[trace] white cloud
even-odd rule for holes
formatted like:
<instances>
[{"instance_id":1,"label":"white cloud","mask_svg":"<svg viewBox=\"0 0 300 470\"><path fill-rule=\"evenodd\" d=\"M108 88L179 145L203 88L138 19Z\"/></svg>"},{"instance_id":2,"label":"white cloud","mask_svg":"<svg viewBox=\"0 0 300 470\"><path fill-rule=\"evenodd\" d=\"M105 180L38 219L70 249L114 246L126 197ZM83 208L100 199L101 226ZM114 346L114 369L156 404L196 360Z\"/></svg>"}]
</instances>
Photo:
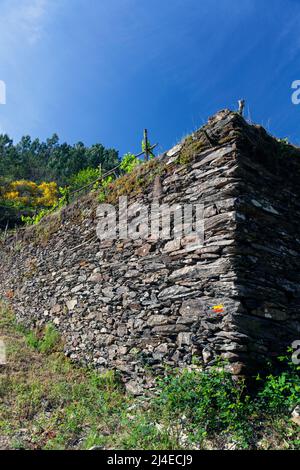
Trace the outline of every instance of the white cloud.
<instances>
[{"instance_id":1,"label":"white cloud","mask_svg":"<svg viewBox=\"0 0 300 470\"><path fill-rule=\"evenodd\" d=\"M43 32L43 20L46 14L47 0L34 0L32 1L26 2L25 6L21 9L20 14L21 19L23 23L23 29L29 43L33 44L38 41Z\"/></svg>"},{"instance_id":2,"label":"white cloud","mask_svg":"<svg viewBox=\"0 0 300 470\"><path fill-rule=\"evenodd\" d=\"M34 45L41 37L43 33L48 4L48 0L7 0L0 6L0 27L1 53L4 49L8 50L16 45L24 43L28 45Z\"/></svg>"},{"instance_id":3,"label":"white cloud","mask_svg":"<svg viewBox=\"0 0 300 470\"><path fill-rule=\"evenodd\" d=\"M7 106L1 106L0 125L0 133L7 131L12 128L14 129L18 128L18 116L10 110L15 106L25 106L26 110L27 121L34 119L37 113L32 94L32 86L28 86L28 78L31 70L30 66L31 60L38 56L36 49L42 42L46 36L49 19L53 18L52 10L57 4L57 0L36 0L0 0L0 79L6 82L8 95ZM21 125L24 126L23 120Z\"/></svg>"}]
</instances>

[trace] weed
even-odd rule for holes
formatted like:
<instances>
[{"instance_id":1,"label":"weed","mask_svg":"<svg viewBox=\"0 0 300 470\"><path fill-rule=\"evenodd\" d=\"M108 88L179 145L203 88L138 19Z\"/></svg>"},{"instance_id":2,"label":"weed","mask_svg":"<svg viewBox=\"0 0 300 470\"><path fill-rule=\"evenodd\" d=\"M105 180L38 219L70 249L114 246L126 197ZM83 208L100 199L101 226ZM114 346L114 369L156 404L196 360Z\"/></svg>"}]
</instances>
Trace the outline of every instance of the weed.
<instances>
[{"instance_id":1,"label":"weed","mask_svg":"<svg viewBox=\"0 0 300 470\"><path fill-rule=\"evenodd\" d=\"M55 351L58 344L60 340L60 336L57 330L52 324L47 324L45 329L41 334L36 331L31 331L26 334L26 341L28 346L44 354L48 354Z\"/></svg>"},{"instance_id":2,"label":"weed","mask_svg":"<svg viewBox=\"0 0 300 470\"><path fill-rule=\"evenodd\" d=\"M182 165L186 165L193 161L198 154L204 149L205 145L201 140L197 139L195 139L193 135L190 135L185 141L183 147L177 160L177 164L178 163Z\"/></svg>"}]
</instances>

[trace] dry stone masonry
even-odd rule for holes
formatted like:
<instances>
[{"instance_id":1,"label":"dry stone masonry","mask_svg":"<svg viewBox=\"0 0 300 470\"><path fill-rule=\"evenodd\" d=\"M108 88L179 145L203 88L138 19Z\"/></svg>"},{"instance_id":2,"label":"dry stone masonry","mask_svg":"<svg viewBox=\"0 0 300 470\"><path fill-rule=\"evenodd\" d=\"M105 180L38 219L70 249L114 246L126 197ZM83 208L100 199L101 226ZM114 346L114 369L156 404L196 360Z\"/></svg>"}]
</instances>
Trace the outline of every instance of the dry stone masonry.
<instances>
[{"instance_id":1,"label":"dry stone masonry","mask_svg":"<svg viewBox=\"0 0 300 470\"><path fill-rule=\"evenodd\" d=\"M208 124L150 165L144 190L128 192L129 198L150 204L154 199L166 204L204 203L205 209L205 240L203 246L193 251L185 250L188 240L119 240L100 242L96 236L96 222L97 195L90 194L38 225L10 237L0 248L0 294L12 303L19 321L32 329L53 322L63 335L66 354L75 360L91 364L101 369L116 369L121 372L128 389L136 393L149 386L148 373L161 372L166 367L184 367L196 358L209 367L220 355L228 361L233 374L251 374L254 369L262 368L266 359L281 353L295 340L300 339L300 275L299 266L300 244L299 228L300 216L299 178L300 166L300 150L270 137L262 127L247 124L239 114L224 110L211 118Z\"/></svg>"}]
</instances>

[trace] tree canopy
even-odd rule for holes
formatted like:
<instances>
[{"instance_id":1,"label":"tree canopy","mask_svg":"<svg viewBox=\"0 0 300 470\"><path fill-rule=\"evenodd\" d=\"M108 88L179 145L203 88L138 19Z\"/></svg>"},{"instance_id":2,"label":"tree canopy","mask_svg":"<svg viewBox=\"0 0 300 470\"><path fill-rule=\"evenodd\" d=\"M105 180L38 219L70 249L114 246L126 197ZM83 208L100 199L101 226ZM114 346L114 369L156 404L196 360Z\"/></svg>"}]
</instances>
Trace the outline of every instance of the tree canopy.
<instances>
[{"instance_id":1,"label":"tree canopy","mask_svg":"<svg viewBox=\"0 0 300 470\"><path fill-rule=\"evenodd\" d=\"M75 175L91 175L101 166L103 172L110 170L119 164L119 155L115 149L106 149L102 144L98 143L88 147L81 142L71 145L67 143L60 143L59 137L55 134L44 142L27 136L22 137L18 143L14 144L13 140L6 134L1 134L0 139L0 228L9 223L10 227L16 223L22 215L30 213L33 208L40 207L48 207L50 203L57 195L57 188L72 185L74 181L80 181Z\"/></svg>"},{"instance_id":2,"label":"tree canopy","mask_svg":"<svg viewBox=\"0 0 300 470\"><path fill-rule=\"evenodd\" d=\"M33 181L37 183L54 181L59 185L63 185L68 184L69 179L82 170L89 168L97 168L101 163L103 170L109 170L119 163L119 159L118 152L113 149L106 149L103 145L98 143L87 148L81 141L74 145L59 142L59 137L55 134L44 142L42 142L38 139L32 140L30 136L25 136L15 145L8 135L0 135L0 173L1 177L10 181L17 180L26 180Z\"/></svg>"}]
</instances>

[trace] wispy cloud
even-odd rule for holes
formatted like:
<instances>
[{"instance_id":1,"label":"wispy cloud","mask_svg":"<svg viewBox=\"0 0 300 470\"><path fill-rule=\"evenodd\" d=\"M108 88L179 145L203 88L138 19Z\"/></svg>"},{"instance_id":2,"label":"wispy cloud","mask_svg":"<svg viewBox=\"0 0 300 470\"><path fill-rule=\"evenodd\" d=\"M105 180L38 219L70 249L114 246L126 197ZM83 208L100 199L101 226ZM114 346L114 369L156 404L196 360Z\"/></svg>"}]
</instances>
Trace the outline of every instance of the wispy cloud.
<instances>
[{"instance_id":1,"label":"wispy cloud","mask_svg":"<svg viewBox=\"0 0 300 470\"><path fill-rule=\"evenodd\" d=\"M43 33L43 20L46 14L47 10L47 0L29 0L23 7L19 12L19 17L22 22L24 34L30 44L33 44L37 42Z\"/></svg>"},{"instance_id":2,"label":"wispy cloud","mask_svg":"<svg viewBox=\"0 0 300 470\"><path fill-rule=\"evenodd\" d=\"M7 87L7 106L1 106L0 123L0 132L7 131L12 128L17 129L20 125L24 126L24 121L18 124L19 115L12 111L13 106L23 106L26 110L26 121L29 122L36 120L37 110L38 109L32 95L32 78L31 71L34 67L34 62L39 56L40 45L42 46L47 35L47 28L52 17L53 7L57 5L57 0L22 0L0 0L0 80L5 80Z\"/></svg>"},{"instance_id":3,"label":"wispy cloud","mask_svg":"<svg viewBox=\"0 0 300 470\"><path fill-rule=\"evenodd\" d=\"M2 55L4 52L11 51L17 45L33 45L37 43L43 34L44 28L44 22L49 4L49 0L5 0L0 7L0 36L1 42L0 51Z\"/></svg>"}]
</instances>

